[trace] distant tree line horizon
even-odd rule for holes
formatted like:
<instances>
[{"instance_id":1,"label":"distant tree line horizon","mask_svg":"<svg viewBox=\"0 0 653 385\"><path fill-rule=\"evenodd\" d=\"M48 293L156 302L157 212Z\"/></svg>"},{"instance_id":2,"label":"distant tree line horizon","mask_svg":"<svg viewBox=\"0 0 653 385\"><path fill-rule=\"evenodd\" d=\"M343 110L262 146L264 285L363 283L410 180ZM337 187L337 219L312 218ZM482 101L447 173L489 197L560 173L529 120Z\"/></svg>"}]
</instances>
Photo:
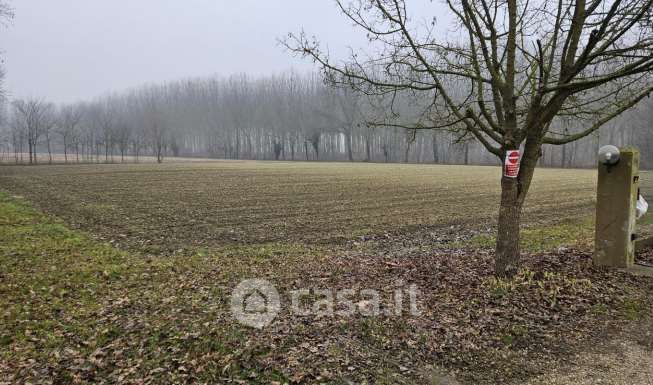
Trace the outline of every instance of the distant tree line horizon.
<instances>
[{"instance_id":1,"label":"distant tree line horizon","mask_svg":"<svg viewBox=\"0 0 653 385\"><path fill-rule=\"evenodd\" d=\"M383 96L367 96L346 88L333 88L325 84L320 74L289 72L278 75L252 77L245 74L189 79L139 87L78 103L56 104L40 99L13 99L4 105L0 130L0 156L3 163L33 164L39 162L36 154L46 154L44 162L53 163L62 156L65 163L92 162L118 162L152 155L161 163L165 157L192 157L251 160L397 162L410 163L462 164L498 164L496 158L483 149L482 145L464 131L451 128L439 130L403 128L426 119L437 122L438 116L429 109L429 103L407 94L400 93ZM634 145L642 150L642 167L653 168L653 139L649 131L653 123L653 101L646 99L594 134L579 141L560 146L544 146L539 165L545 167L594 167L598 147L605 144ZM570 119L569 130L580 128Z\"/></svg>"}]
</instances>

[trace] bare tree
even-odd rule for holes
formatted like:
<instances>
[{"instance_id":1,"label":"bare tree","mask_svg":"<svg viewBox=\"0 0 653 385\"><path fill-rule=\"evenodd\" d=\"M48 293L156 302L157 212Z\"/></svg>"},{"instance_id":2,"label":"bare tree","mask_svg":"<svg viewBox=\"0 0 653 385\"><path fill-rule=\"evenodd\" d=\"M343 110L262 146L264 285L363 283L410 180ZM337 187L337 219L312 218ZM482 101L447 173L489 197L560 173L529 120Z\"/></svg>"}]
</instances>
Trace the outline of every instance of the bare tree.
<instances>
[{"instance_id":1,"label":"bare tree","mask_svg":"<svg viewBox=\"0 0 653 385\"><path fill-rule=\"evenodd\" d=\"M163 118L164 108L162 99L155 89L150 88L143 91L141 97L143 118L145 130L144 131L148 138L155 156L158 163L162 163L167 147L167 124Z\"/></svg>"},{"instance_id":2,"label":"bare tree","mask_svg":"<svg viewBox=\"0 0 653 385\"><path fill-rule=\"evenodd\" d=\"M9 4L3 1L0 1L0 26L6 26L13 19L14 15L13 10ZM5 104L7 96L4 85L5 73L4 67L0 66L0 103ZM0 111L5 113L4 108ZM4 61L3 59L0 63Z\"/></svg>"},{"instance_id":3,"label":"bare tree","mask_svg":"<svg viewBox=\"0 0 653 385\"><path fill-rule=\"evenodd\" d=\"M82 111L78 106L70 105L62 106L59 110L56 125L56 131L61 137L63 146L65 163L68 163L68 150L75 140L78 135L77 133L78 127L82 119Z\"/></svg>"},{"instance_id":4,"label":"bare tree","mask_svg":"<svg viewBox=\"0 0 653 385\"><path fill-rule=\"evenodd\" d=\"M362 122L361 95L357 94L353 89L344 87L346 88L336 89L335 92L328 93L328 109L321 111L322 115L327 117L328 119L337 123L337 128L344 138L344 146L348 161L354 161L352 145L352 139L355 128Z\"/></svg>"},{"instance_id":5,"label":"bare tree","mask_svg":"<svg viewBox=\"0 0 653 385\"><path fill-rule=\"evenodd\" d=\"M48 154L48 163L51 164L53 163L52 150L52 133L56 125L55 107L52 103L51 108L49 108L44 115L43 122L42 126L46 142L46 147Z\"/></svg>"},{"instance_id":6,"label":"bare tree","mask_svg":"<svg viewBox=\"0 0 653 385\"><path fill-rule=\"evenodd\" d=\"M50 143L50 153L61 152L69 162L72 150L84 161L109 161L117 148L125 161L130 154L137 159L145 152L164 155L169 150L173 156L203 156L223 158L253 159L326 160L404 161L415 162L498 164L464 125L427 131L413 130L410 126L425 128L446 123L446 110L432 100L426 100L420 92L400 92L369 96L356 91L349 86L338 89L329 88L317 74L299 74L291 72L280 75L254 78L243 77L194 79L141 87L121 93L114 93L87 103L60 106L55 134L48 139L44 130L38 141L38 146ZM560 166L563 156L565 166L582 167L593 165L599 141L615 141L619 145L643 142L642 135L634 130L632 122L642 120L629 111L626 117L605 126L594 135L566 147L544 144L539 164L543 166ZM0 128L13 149L15 162L22 162L22 153L27 154L27 129L23 129L23 120L10 108L6 125ZM82 111L82 118L72 131L62 123L61 110L69 107ZM464 99L469 92L468 84L445 78L451 94L455 100ZM567 117L569 135L583 127L583 119ZM416 136L414 141L406 142L406 128Z\"/></svg>"},{"instance_id":7,"label":"bare tree","mask_svg":"<svg viewBox=\"0 0 653 385\"><path fill-rule=\"evenodd\" d=\"M29 152L29 163L34 164L38 162L37 157L37 146L41 137L45 134L49 135L49 131L53 124L52 113L54 105L37 99L32 99L28 100L15 100L12 104L16 121L14 126L18 129L22 129L27 140Z\"/></svg>"},{"instance_id":8,"label":"bare tree","mask_svg":"<svg viewBox=\"0 0 653 385\"><path fill-rule=\"evenodd\" d=\"M25 127L25 121L18 116L18 115L14 113L10 117L9 123L9 127L11 132L12 142L12 146L14 150L14 156L16 164L23 162L24 147L27 135L27 130Z\"/></svg>"},{"instance_id":9,"label":"bare tree","mask_svg":"<svg viewBox=\"0 0 653 385\"><path fill-rule=\"evenodd\" d=\"M343 14L366 32L379 52L367 55L354 53L348 64L336 65L314 40L304 34L292 35L285 42L290 49L319 63L332 84L352 86L368 94L393 93L408 91L421 94L425 100L432 101L432 110L443 117L440 124L425 128L458 127L467 131L489 151L503 161L508 150L523 149L520 172L517 178L503 177L496 250L496 274L512 276L519 267L519 232L522 209L543 144L562 145L585 137L636 104L653 90L653 39L652 0L569 0L523 2L516 0L447 0L448 9L455 18L461 34L461 41L437 40L433 27L422 31L410 21L405 0L355 0L346 4L339 0L338 4ZM570 116L583 120L582 129L566 134L557 127L561 118ZM452 93L451 84L466 84L467 96L459 98Z\"/></svg>"}]
</instances>

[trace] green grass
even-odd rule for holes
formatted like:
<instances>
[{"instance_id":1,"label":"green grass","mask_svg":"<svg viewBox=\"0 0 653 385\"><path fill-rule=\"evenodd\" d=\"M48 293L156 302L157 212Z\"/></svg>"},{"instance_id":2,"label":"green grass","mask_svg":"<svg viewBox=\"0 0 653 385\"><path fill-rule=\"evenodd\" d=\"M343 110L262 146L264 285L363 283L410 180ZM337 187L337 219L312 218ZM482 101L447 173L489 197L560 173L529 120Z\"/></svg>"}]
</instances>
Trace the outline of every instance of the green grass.
<instances>
[{"instance_id":1,"label":"green grass","mask_svg":"<svg viewBox=\"0 0 653 385\"><path fill-rule=\"evenodd\" d=\"M5 194L0 194L0 218L4 218L0 226L0 265L2 269L2 278L0 286L0 306L3 310L2 317L3 328L0 332L0 339L5 347L0 353L4 359L10 361L14 353L7 348L13 345L21 346L20 355L48 361L52 358L40 350L64 345L67 333L72 333L83 339L90 338L95 327L91 315L100 310L98 298L106 295L112 284L116 283L135 270L134 261L129 259L125 254L105 244L95 242L83 235L69 230L62 224L48 219L32 209L24 202L11 199Z\"/></svg>"},{"instance_id":2,"label":"green grass","mask_svg":"<svg viewBox=\"0 0 653 385\"><path fill-rule=\"evenodd\" d=\"M285 382L285 378L274 369L261 366L255 358L266 352L252 352L243 346L243 328L228 322L217 322L223 312L223 280L238 277L234 270L220 273L217 268L234 255L249 255L253 265L272 259L278 254L298 251L291 246L261 245L218 252L207 250L195 256L179 258L155 258L123 252L106 243L96 241L84 233L71 230L61 223L39 213L23 201L0 192L0 302L0 368L13 368L13 372L0 370L0 381L38 381L46 376L64 384L74 381L93 382L109 378L113 382L122 382L126 378L150 378L156 381L173 382L185 379L185 370L202 365L200 378L207 382L215 382L219 378L245 379L251 383ZM212 310L196 310L213 301ZM247 266L246 258L241 258L243 266Z\"/></svg>"},{"instance_id":3,"label":"green grass","mask_svg":"<svg viewBox=\"0 0 653 385\"><path fill-rule=\"evenodd\" d=\"M623 305L622 310L624 318L631 321L639 320L643 318L646 314L647 310L646 306L641 300L635 299L625 299Z\"/></svg>"},{"instance_id":4,"label":"green grass","mask_svg":"<svg viewBox=\"0 0 653 385\"><path fill-rule=\"evenodd\" d=\"M528 227L521 230L520 235L520 246L522 251L531 252L547 252L552 251L560 247L590 247L594 236L593 218L586 218L579 221L568 221L564 223L555 225L545 225ZM495 234L481 234L472 238L467 244L473 247L486 248L494 248L496 241Z\"/></svg>"}]
</instances>

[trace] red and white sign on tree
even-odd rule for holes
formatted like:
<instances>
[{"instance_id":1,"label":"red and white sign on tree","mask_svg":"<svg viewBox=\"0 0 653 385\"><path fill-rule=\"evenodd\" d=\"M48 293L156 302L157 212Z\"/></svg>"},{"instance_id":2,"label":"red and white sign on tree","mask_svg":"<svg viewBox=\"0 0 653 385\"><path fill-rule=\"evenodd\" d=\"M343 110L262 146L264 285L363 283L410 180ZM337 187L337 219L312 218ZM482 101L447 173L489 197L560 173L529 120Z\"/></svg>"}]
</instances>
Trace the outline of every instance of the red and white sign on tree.
<instances>
[{"instance_id":1,"label":"red and white sign on tree","mask_svg":"<svg viewBox=\"0 0 653 385\"><path fill-rule=\"evenodd\" d=\"M504 165L504 176L512 178L516 178L519 174L520 162L520 150L508 150L506 154Z\"/></svg>"}]
</instances>

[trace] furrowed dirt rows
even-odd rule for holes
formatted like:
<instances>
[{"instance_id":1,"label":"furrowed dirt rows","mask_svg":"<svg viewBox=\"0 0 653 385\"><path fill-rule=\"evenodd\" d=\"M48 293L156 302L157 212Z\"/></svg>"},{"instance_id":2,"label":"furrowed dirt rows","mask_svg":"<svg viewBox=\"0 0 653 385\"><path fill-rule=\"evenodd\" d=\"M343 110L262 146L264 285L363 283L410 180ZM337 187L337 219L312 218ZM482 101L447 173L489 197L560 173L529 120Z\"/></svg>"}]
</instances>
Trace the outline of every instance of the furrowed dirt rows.
<instances>
[{"instance_id":1,"label":"furrowed dirt rows","mask_svg":"<svg viewBox=\"0 0 653 385\"><path fill-rule=\"evenodd\" d=\"M16 195L24 196L47 212L63 218L70 224L99 234L123 246L143 248L151 252L169 252L190 247L209 247L232 243L252 243L288 241L307 243L332 243L365 235L376 235L388 232L409 232L416 228L438 228L456 224L478 229L492 226L498 208L499 169L494 167L324 163L222 162L155 164L0 167L0 187ZM524 215L527 225L556 223L592 216L596 171L538 169ZM642 173L644 187L649 182L648 173Z\"/></svg>"}]
</instances>

